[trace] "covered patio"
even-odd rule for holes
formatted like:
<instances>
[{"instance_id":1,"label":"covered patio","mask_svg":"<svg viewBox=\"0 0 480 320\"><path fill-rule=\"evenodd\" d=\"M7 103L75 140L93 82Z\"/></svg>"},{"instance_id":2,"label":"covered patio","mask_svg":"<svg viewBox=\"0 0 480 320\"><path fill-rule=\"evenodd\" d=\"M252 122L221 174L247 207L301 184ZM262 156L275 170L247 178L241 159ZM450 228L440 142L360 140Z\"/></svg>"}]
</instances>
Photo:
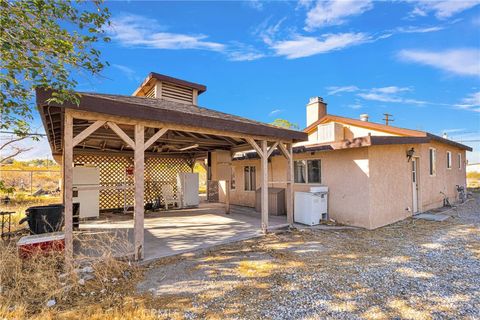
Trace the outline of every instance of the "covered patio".
<instances>
[{"instance_id":1,"label":"covered patio","mask_svg":"<svg viewBox=\"0 0 480 320\"><path fill-rule=\"evenodd\" d=\"M107 157L116 157L110 164L124 167L131 164L133 172L131 189L133 204L133 227L130 237L132 244L132 255L138 260L154 256L161 256L171 250L176 251L187 250L192 245L202 247L228 240L240 239L245 236L268 232L272 227L279 227L279 220L268 215L268 159L274 150L279 150L288 160L286 199L287 218L283 225L293 225L293 170L292 143L308 139L305 133L276 127L262 123L200 107L195 104L199 87L191 86L195 93L193 103L178 102L170 99L86 93L80 93L79 104L71 103L57 104L50 101L52 92L37 90L37 103L50 143L53 155L63 164L63 188L65 211L65 239L67 260L73 258L73 199L72 176L73 168L79 158L89 157L97 164ZM197 214L180 210L155 217L156 212L145 217L145 205L151 192L150 175L161 172L172 166L168 161L156 166L152 164L152 159L172 159L181 160L191 168L198 161L207 167L208 200L221 203L218 208L210 206L211 213ZM230 182L227 175L222 179L212 179L211 162L216 152L229 155L230 160L234 153L254 149L261 159L261 218L226 214L230 212L229 198ZM100 193L106 200L111 198L107 194L110 186L100 186ZM86 222L83 227L101 228L101 221ZM192 230L198 230L201 241L197 244ZM126 222L116 222L111 226L126 226ZM215 198L215 192L222 194ZM147 78L147 84L153 78ZM176 79L169 78L170 83Z\"/></svg>"},{"instance_id":2,"label":"covered patio","mask_svg":"<svg viewBox=\"0 0 480 320\"><path fill-rule=\"evenodd\" d=\"M225 205L218 203L203 203L197 208L191 208L157 212L146 214L144 221L144 261L148 262L157 259L202 249L259 236L263 234L261 230L261 221L258 214L253 208L233 206L230 207L230 213L226 214ZM110 251L111 256L121 256L127 243L133 253L133 227L131 218L127 216L120 216L112 214L105 214L98 220L87 221L81 225L80 233L76 236L83 242L74 246L74 254L78 255L91 256L101 255L105 253L105 248L95 248L99 242ZM269 220L269 229L281 228L286 222L286 216L271 216Z\"/></svg>"}]
</instances>

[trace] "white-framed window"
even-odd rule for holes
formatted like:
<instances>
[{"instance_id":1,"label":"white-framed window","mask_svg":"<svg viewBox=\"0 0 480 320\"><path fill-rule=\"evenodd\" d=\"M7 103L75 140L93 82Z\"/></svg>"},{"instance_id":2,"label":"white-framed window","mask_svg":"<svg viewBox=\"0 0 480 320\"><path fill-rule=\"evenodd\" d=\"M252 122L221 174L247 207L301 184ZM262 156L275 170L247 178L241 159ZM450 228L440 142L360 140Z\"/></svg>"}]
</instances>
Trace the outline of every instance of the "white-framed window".
<instances>
[{"instance_id":1,"label":"white-framed window","mask_svg":"<svg viewBox=\"0 0 480 320\"><path fill-rule=\"evenodd\" d=\"M245 166L244 169L244 187L245 191L255 191L256 189L256 171L255 166Z\"/></svg>"},{"instance_id":2,"label":"white-framed window","mask_svg":"<svg viewBox=\"0 0 480 320\"><path fill-rule=\"evenodd\" d=\"M429 172L430 176L435 176L436 174L436 149L434 148L429 148Z\"/></svg>"},{"instance_id":3,"label":"white-framed window","mask_svg":"<svg viewBox=\"0 0 480 320\"><path fill-rule=\"evenodd\" d=\"M450 151L447 151L446 155L447 157L446 161L447 169L451 169L452 167L452 155Z\"/></svg>"},{"instance_id":4,"label":"white-framed window","mask_svg":"<svg viewBox=\"0 0 480 320\"><path fill-rule=\"evenodd\" d=\"M294 161L294 183L321 183L321 159L315 159L313 160L300 160Z\"/></svg>"},{"instance_id":5,"label":"white-framed window","mask_svg":"<svg viewBox=\"0 0 480 320\"><path fill-rule=\"evenodd\" d=\"M232 166L231 169L231 173L230 188L231 190L235 190L236 186L236 180L235 167Z\"/></svg>"},{"instance_id":6,"label":"white-framed window","mask_svg":"<svg viewBox=\"0 0 480 320\"><path fill-rule=\"evenodd\" d=\"M458 169L461 170L462 170L463 165L462 162L462 154L460 153L459 152L457 157L458 159Z\"/></svg>"}]
</instances>

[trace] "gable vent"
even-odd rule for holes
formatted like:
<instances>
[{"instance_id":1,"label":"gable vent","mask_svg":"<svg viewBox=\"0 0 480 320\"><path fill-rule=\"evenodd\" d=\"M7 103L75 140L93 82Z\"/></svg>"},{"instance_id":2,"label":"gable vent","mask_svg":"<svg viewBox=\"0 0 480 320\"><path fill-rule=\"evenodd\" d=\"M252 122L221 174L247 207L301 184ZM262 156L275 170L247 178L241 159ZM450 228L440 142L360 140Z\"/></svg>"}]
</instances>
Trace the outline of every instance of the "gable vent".
<instances>
[{"instance_id":1,"label":"gable vent","mask_svg":"<svg viewBox=\"0 0 480 320\"><path fill-rule=\"evenodd\" d=\"M164 82L162 84L162 89L161 94L162 98L164 98L186 103L191 104L192 104L193 98L193 90L190 88L183 87L168 83Z\"/></svg>"},{"instance_id":2,"label":"gable vent","mask_svg":"<svg viewBox=\"0 0 480 320\"><path fill-rule=\"evenodd\" d=\"M155 88L156 89L154 85L145 95L145 97L151 98L155 98L156 96L156 92Z\"/></svg>"}]
</instances>

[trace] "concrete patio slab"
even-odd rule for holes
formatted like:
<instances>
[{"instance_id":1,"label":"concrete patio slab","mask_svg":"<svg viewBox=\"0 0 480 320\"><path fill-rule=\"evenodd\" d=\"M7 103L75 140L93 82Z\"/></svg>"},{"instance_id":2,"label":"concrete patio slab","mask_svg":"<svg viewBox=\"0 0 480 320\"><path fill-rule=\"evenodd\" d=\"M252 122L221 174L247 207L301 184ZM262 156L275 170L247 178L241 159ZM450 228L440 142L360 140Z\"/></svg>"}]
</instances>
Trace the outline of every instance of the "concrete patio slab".
<instances>
[{"instance_id":1,"label":"concrete patio slab","mask_svg":"<svg viewBox=\"0 0 480 320\"><path fill-rule=\"evenodd\" d=\"M145 214L145 262L161 258L237 241L248 239L262 235L260 215L252 209L251 214L237 213L233 209L231 214L225 214L224 204L205 204L198 208L182 210L165 211ZM81 224L81 234L93 237L97 234L104 239L110 238L110 241L103 241L103 245L111 246L114 252L130 250L129 246L133 239L133 220L131 216L108 214L102 219L85 222ZM286 224L286 216L269 216L269 223L272 227ZM82 241L82 247L77 250L86 253L85 247L89 247L88 251L92 255L92 247L101 245ZM121 242L127 246L117 244Z\"/></svg>"}]
</instances>

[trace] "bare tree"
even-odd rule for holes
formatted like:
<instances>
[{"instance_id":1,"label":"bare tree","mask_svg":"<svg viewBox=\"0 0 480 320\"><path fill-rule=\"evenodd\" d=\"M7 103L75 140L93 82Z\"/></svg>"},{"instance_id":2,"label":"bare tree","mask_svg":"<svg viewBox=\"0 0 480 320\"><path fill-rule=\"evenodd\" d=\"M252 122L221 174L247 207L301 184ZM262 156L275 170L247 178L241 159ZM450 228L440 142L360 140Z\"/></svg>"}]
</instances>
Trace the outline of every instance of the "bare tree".
<instances>
[{"instance_id":1,"label":"bare tree","mask_svg":"<svg viewBox=\"0 0 480 320\"><path fill-rule=\"evenodd\" d=\"M26 136L13 136L10 138L8 138L6 142L4 142L0 143L0 165L5 163L9 160L12 159L17 156L32 149L32 147L28 148L17 145L17 143L32 137Z\"/></svg>"}]
</instances>

